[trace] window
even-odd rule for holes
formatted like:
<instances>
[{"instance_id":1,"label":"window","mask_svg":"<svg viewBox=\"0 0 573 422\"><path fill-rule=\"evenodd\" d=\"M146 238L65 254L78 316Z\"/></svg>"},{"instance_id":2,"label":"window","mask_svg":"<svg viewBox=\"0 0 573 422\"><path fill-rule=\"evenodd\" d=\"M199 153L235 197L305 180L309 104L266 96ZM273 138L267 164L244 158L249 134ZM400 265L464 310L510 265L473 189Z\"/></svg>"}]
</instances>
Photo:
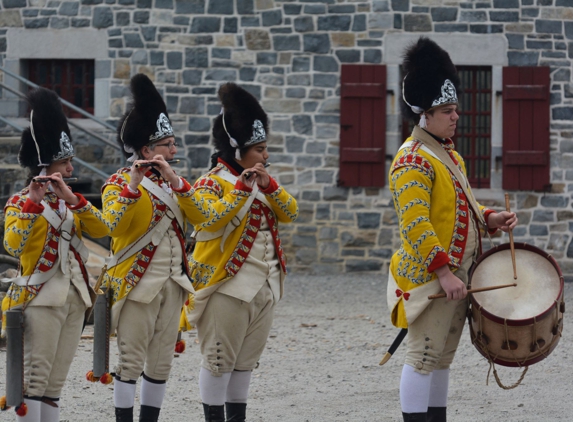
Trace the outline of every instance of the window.
<instances>
[{"instance_id":1,"label":"window","mask_svg":"<svg viewBox=\"0 0 573 422\"><path fill-rule=\"evenodd\" d=\"M457 66L462 92L457 94L460 102L458 112L460 116L457 126L456 134L453 138L457 151L463 156L470 184L474 188L490 188L491 150L491 112L492 90L492 77L491 66ZM413 123L405 120L402 123L402 131L403 139L409 137L413 129Z\"/></svg>"},{"instance_id":2,"label":"window","mask_svg":"<svg viewBox=\"0 0 573 422\"><path fill-rule=\"evenodd\" d=\"M491 117L492 83L491 67L481 67L459 66L457 68L461 83L462 93L459 97L460 104L459 109L460 116L457 127L456 135L453 139L457 150L462 156L465 162L468 177L470 184L473 188L490 188L491 150Z\"/></svg>"},{"instance_id":3,"label":"window","mask_svg":"<svg viewBox=\"0 0 573 422\"><path fill-rule=\"evenodd\" d=\"M71 103L89 113L94 113L94 60L27 60L28 70L28 79L33 82L43 87L53 90L63 99ZM64 112L68 118L80 118L84 116L64 106Z\"/></svg>"}]
</instances>

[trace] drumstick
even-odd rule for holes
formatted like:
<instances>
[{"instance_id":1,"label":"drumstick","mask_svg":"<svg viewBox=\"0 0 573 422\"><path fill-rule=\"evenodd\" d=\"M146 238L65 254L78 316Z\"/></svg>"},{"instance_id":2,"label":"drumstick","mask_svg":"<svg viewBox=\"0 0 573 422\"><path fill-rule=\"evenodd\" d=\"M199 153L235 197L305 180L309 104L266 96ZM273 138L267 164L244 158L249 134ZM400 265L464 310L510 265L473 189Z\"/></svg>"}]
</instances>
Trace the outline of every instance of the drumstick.
<instances>
[{"instance_id":1,"label":"drumstick","mask_svg":"<svg viewBox=\"0 0 573 422\"><path fill-rule=\"evenodd\" d=\"M512 284L484 287L480 288L470 289L466 292L469 294L470 293L475 293L487 291L504 288L517 286L517 283L512 283ZM428 296L428 299L432 299L443 298L447 297L446 293L439 293L441 294L436 294Z\"/></svg>"},{"instance_id":2,"label":"drumstick","mask_svg":"<svg viewBox=\"0 0 573 422\"><path fill-rule=\"evenodd\" d=\"M38 176L33 178L33 182L40 183L44 183L54 181L53 179L48 176ZM78 178L73 177L71 178L64 178L62 179L64 183L69 183L76 182Z\"/></svg>"},{"instance_id":3,"label":"drumstick","mask_svg":"<svg viewBox=\"0 0 573 422\"><path fill-rule=\"evenodd\" d=\"M513 236L512 229L510 228L508 232L509 232L510 245L512 262L513 267L514 279L517 279L516 267L515 252ZM505 193L505 198L506 210L507 212L511 212L510 210L510 206L509 197L508 193Z\"/></svg>"},{"instance_id":4,"label":"drumstick","mask_svg":"<svg viewBox=\"0 0 573 422\"><path fill-rule=\"evenodd\" d=\"M149 167L154 166L157 164L155 163L137 163L136 165L135 163L135 168L145 167ZM173 159L175 160L171 160L165 161L169 164L176 164L180 162L180 160L178 159Z\"/></svg>"}]
</instances>

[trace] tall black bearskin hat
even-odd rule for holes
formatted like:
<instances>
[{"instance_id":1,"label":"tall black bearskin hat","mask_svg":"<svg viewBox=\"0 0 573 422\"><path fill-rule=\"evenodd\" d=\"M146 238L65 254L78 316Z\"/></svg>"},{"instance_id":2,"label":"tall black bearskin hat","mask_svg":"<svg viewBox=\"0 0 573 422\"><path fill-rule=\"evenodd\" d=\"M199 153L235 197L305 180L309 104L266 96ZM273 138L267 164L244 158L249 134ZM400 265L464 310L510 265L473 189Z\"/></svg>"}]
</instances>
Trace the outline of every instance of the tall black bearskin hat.
<instances>
[{"instance_id":1,"label":"tall black bearskin hat","mask_svg":"<svg viewBox=\"0 0 573 422\"><path fill-rule=\"evenodd\" d=\"M45 88L38 88L28 93L27 100L31 109L30 116L30 127L24 130L21 137L21 145L18 157L20 165L32 169L49 166L52 162L75 156L71 141L71 136L68 124L59 98L56 93Z\"/></svg>"},{"instance_id":2,"label":"tall black bearskin hat","mask_svg":"<svg viewBox=\"0 0 573 422\"><path fill-rule=\"evenodd\" d=\"M234 83L226 83L219 88L218 95L222 105L221 114L215 119L212 131L215 146L218 151L215 155L220 156L227 160L232 158L241 159L240 150L253 145L267 140L268 124L268 118L258 101L252 94Z\"/></svg>"},{"instance_id":3,"label":"tall black bearskin hat","mask_svg":"<svg viewBox=\"0 0 573 422\"><path fill-rule=\"evenodd\" d=\"M137 74L131 78L130 86L133 97L133 101L120 121L117 129L118 135L117 140L123 150L125 155L130 160L135 158L135 153L145 146L168 137L174 136L174 132L170 121L165 103L163 99L150 79L145 74Z\"/></svg>"},{"instance_id":4,"label":"tall black bearskin hat","mask_svg":"<svg viewBox=\"0 0 573 422\"><path fill-rule=\"evenodd\" d=\"M402 109L404 117L416 121L421 114L420 126L425 127L425 119L423 113L435 107L448 104L458 104L457 92L459 92L460 82L456 69L452 62L448 53L431 40L421 36L417 42L407 48L404 55L403 67L404 75L402 91L403 97Z\"/></svg>"}]
</instances>

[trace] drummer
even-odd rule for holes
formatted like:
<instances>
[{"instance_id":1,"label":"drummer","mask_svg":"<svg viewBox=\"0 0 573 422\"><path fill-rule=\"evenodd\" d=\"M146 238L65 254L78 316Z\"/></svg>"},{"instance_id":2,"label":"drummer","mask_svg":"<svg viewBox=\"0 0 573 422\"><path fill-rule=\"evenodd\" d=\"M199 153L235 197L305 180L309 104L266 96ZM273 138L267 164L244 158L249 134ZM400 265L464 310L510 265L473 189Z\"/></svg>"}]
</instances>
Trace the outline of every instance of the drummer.
<instances>
[{"instance_id":1,"label":"drummer","mask_svg":"<svg viewBox=\"0 0 573 422\"><path fill-rule=\"evenodd\" d=\"M400 400L404 421L445 421L450 367L461 336L468 305L467 296L468 270L481 251L480 228L492 233L499 229L506 231L518 224L516 214L504 211L498 213L476 203L465 175L465 166L462 158L455 150L452 140L459 117L457 109L460 80L448 53L431 40L423 37L406 49L403 65L403 114L416 123L412 134L403 144L393 162L389 176L389 184L399 221L401 243L391 260L387 296L392 322L395 326L408 329L406 356L400 383ZM444 291L448 299L428 300L426 296Z\"/></svg>"}]
</instances>

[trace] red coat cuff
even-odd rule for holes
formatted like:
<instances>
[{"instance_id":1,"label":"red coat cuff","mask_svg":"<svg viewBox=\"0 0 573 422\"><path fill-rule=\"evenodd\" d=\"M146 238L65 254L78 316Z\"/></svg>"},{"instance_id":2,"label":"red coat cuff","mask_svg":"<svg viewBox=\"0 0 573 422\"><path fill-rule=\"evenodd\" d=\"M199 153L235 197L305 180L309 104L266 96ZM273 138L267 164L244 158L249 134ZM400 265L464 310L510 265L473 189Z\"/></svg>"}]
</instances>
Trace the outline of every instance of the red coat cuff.
<instances>
[{"instance_id":1,"label":"red coat cuff","mask_svg":"<svg viewBox=\"0 0 573 422\"><path fill-rule=\"evenodd\" d=\"M428 272L434 272L436 269L441 267L450 263L450 259L447 253L441 251L436 254L436 255L432 261L428 268Z\"/></svg>"},{"instance_id":2,"label":"red coat cuff","mask_svg":"<svg viewBox=\"0 0 573 422\"><path fill-rule=\"evenodd\" d=\"M185 193L191 190L192 187L191 186L184 178L180 178L181 182L182 180L182 185L180 189L171 188L174 190L172 191L174 191L181 194Z\"/></svg>"},{"instance_id":3,"label":"red coat cuff","mask_svg":"<svg viewBox=\"0 0 573 422\"><path fill-rule=\"evenodd\" d=\"M37 204L33 202L30 198L27 198L26 201L23 206L21 212L24 213L36 214L40 214L44 211L44 206L41 204Z\"/></svg>"},{"instance_id":4,"label":"red coat cuff","mask_svg":"<svg viewBox=\"0 0 573 422\"><path fill-rule=\"evenodd\" d=\"M242 190L248 192L252 192L252 188L239 180L237 180L237 182L235 184L235 189Z\"/></svg>"},{"instance_id":5,"label":"red coat cuff","mask_svg":"<svg viewBox=\"0 0 573 422\"><path fill-rule=\"evenodd\" d=\"M83 195L82 195L78 193L74 193L74 194L79 200L78 204L74 205L67 204L68 208L72 210L76 210L80 209L84 207L88 204L88 202Z\"/></svg>"},{"instance_id":6,"label":"red coat cuff","mask_svg":"<svg viewBox=\"0 0 573 422\"><path fill-rule=\"evenodd\" d=\"M136 193L131 192L131 190L129 190L128 185L125 185L122 191L121 190L120 196L133 199L138 198L141 196L141 192L138 188L138 192Z\"/></svg>"},{"instance_id":7,"label":"red coat cuff","mask_svg":"<svg viewBox=\"0 0 573 422\"><path fill-rule=\"evenodd\" d=\"M265 189L260 189L261 192L267 195L270 194L271 194L276 191L279 187L278 183L271 177L269 177L270 181L270 182L267 188Z\"/></svg>"},{"instance_id":8,"label":"red coat cuff","mask_svg":"<svg viewBox=\"0 0 573 422\"><path fill-rule=\"evenodd\" d=\"M487 209L484 214L484 218L487 226L489 217L489 216L496 212L493 210ZM488 228L488 233L490 234L494 234L497 232L498 228L489 228L489 225Z\"/></svg>"}]
</instances>

